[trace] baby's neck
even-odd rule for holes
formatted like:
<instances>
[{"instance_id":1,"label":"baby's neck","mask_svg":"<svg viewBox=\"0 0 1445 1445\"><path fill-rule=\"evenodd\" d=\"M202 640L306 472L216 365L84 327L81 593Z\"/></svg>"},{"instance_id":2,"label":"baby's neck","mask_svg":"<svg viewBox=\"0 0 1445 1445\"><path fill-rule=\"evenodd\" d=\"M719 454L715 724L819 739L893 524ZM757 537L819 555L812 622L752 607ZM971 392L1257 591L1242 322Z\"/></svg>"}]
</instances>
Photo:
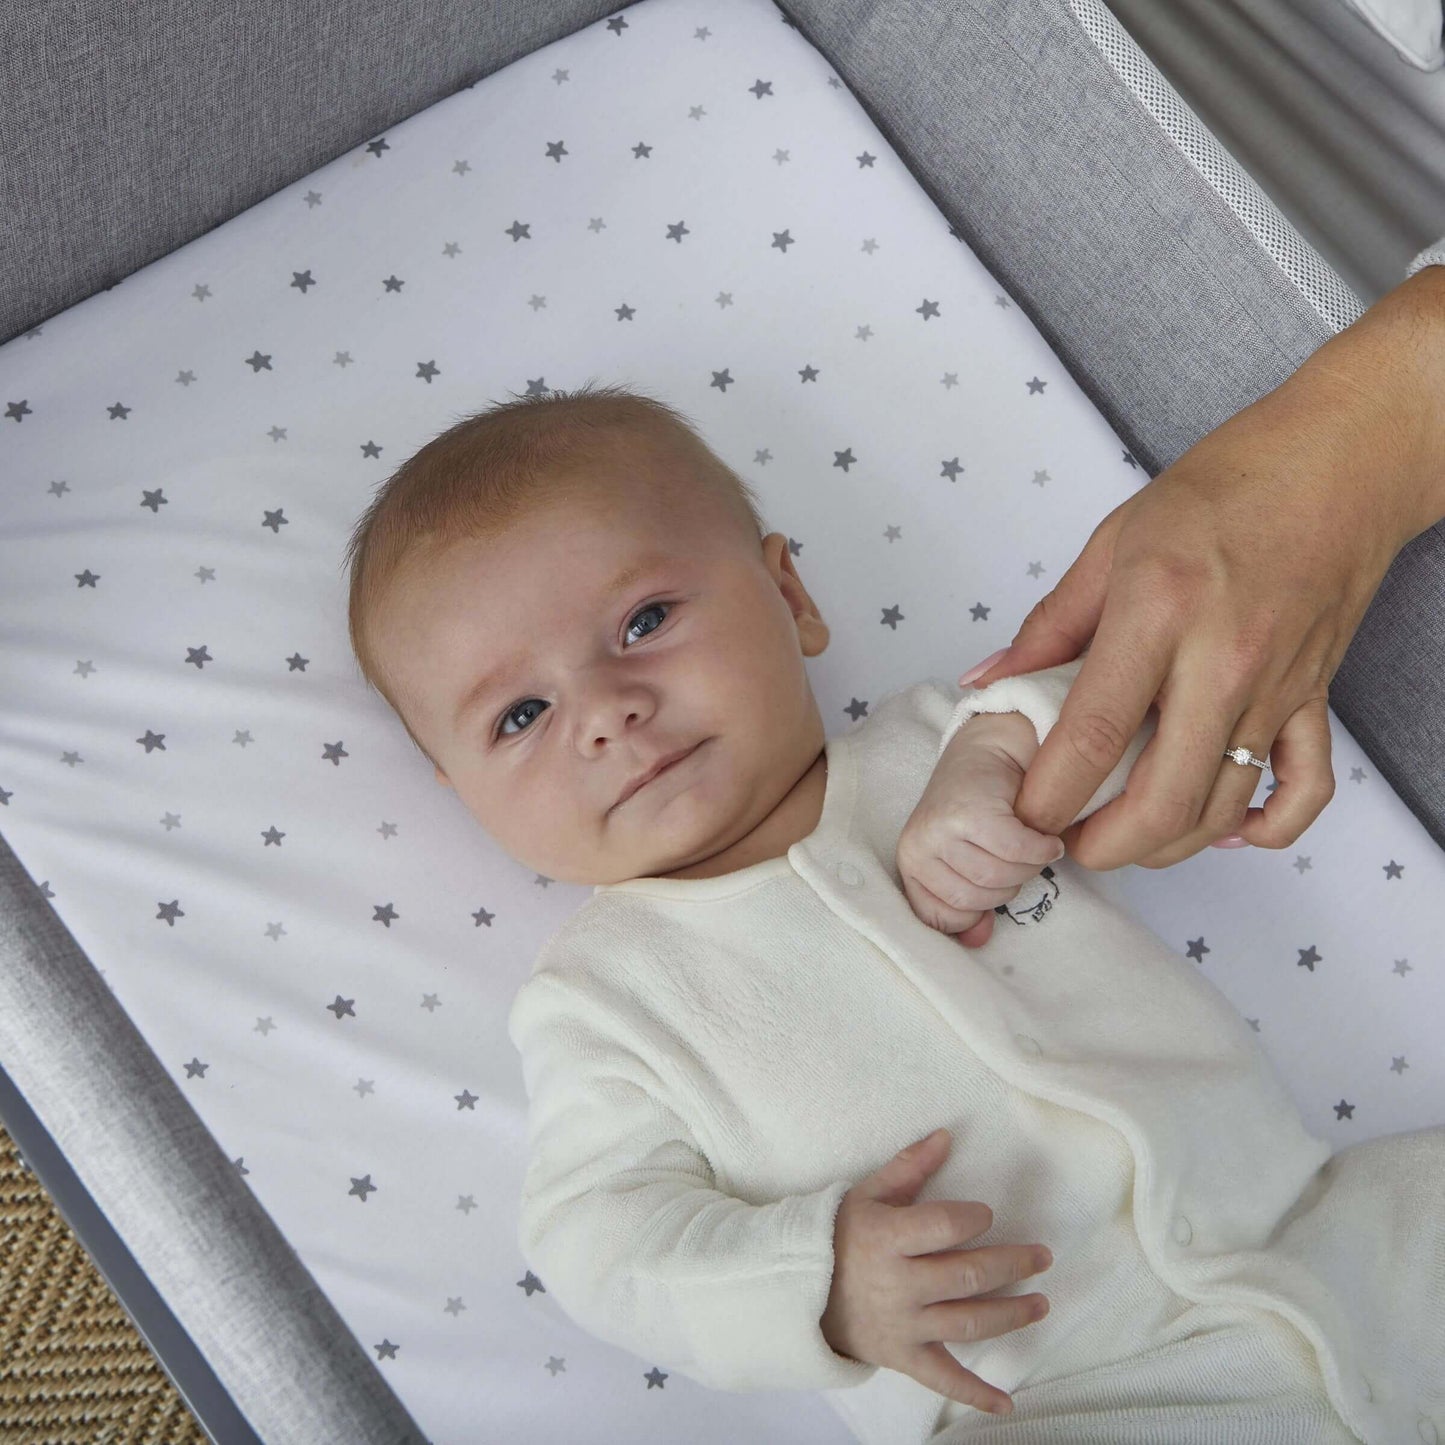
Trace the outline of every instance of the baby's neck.
<instances>
[{"instance_id":1,"label":"baby's neck","mask_svg":"<svg viewBox=\"0 0 1445 1445\"><path fill-rule=\"evenodd\" d=\"M675 871L654 876L683 879L696 879L716 877L786 854L791 846L816 830L821 817L827 781L827 750L821 750L813 764L771 812L750 833L716 855Z\"/></svg>"}]
</instances>

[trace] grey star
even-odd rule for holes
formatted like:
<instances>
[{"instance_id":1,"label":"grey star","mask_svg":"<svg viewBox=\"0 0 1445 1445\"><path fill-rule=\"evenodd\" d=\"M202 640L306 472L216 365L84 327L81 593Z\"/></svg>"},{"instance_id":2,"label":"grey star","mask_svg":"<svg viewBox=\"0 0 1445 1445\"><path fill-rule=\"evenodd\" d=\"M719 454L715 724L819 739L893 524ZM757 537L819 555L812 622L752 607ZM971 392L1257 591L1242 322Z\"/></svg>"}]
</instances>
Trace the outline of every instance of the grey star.
<instances>
[{"instance_id":1,"label":"grey star","mask_svg":"<svg viewBox=\"0 0 1445 1445\"><path fill-rule=\"evenodd\" d=\"M1000 294L995 296L994 300L996 305L1002 308L1007 309L1010 303L1006 297Z\"/></svg>"},{"instance_id":2,"label":"grey star","mask_svg":"<svg viewBox=\"0 0 1445 1445\"><path fill-rule=\"evenodd\" d=\"M285 932L284 926L279 923L268 923L265 931L266 935L274 940L278 940Z\"/></svg>"},{"instance_id":3,"label":"grey star","mask_svg":"<svg viewBox=\"0 0 1445 1445\"><path fill-rule=\"evenodd\" d=\"M599 217L594 217L589 220L589 229L594 233L598 233L605 228L605 222Z\"/></svg>"},{"instance_id":4,"label":"grey star","mask_svg":"<svg viewBox=\"0 0 1445 1445\"><path fill-rule=\"evenodd\" d=\"M1047 469L1041 469L1035 471L1032 479L1033 483L1042 486L1044 482L1051 479Z\"/></svg>"},{"instance_id":5,"label":"grey star","mask_svg":"<svg viewBox=\"0 0 1445 1445\"><path fill-rule=\"evenodd\" d=\"M8 805L9 799L13 796L13 792L8 792L0 787L0 805Z\"/></svg>"},{"instance_id":6,"label":"grey star","mask_svg":"<svg viewBox=\"0 0 1445 1445\"><path fill-rule=\"evenodd\" d=\"M1306 949L1297 950L1300 956L1297 962L1297 966L1305 966L1313 973L1315 963L1322 960L1322 956L1317 951L1313 944Z\"/></svg>"},{"instance_id":7,"label":"grey star","mask_svg":"<svg viewBox=\"0 0 1445 1445\"><path fill-rule=\"evenodd\" d=\"M317 284L314 279L309 268L306 272L294 273L290 286L299 289L303 295L308 293L308 287L312 286Z\"/></svg>"},{"instance_id":8,"label":"grey star","mask_svg":"<svg viewBox=\"0 0 1445 1445\"><path fill-rule=\"evenodd\" d=\"M970 609L970 613L972 620L976 621L987 620L990 610L987 606L976 602Z\"/></svg>"},{"instance_id":9,"label":"grey star","mask_svg":"<svg viewBox=\"0 0 1445 1445\"><path fill-rule=\"evenodd\" d=\"M632 320L635 316L635 309L625 303L614 310L619 320Z\"/></svg>"},{"instance_id":10,"label":"grey star","mask_svg":"<svg viewBox=\"0 0 1445 1445\"><path fill-rule=\"evenodd\" d=\"M560 1371L565 1370L565 1361L564 1357L549 1356L546 1366L545 1366L554 1377Z\"/></svg>"},{"instance_id":11,"label":"grey star","mask_svg":"<svg viewBox=\"0 0 1445 1445\"><path fill-rule=\"evenodd\" d=\"M288 666L288 671L304 671L310 660L300 656L299 653L294 653L286 659Z\"/></svg>"},{"instance_id":12,"label":"grey star","mask_svg":"<svg viewBox=\"0 0 1445 1445\"><path fill-rule=\"evenodd\" d=\"M835 459L833 465L843 470L847 473L851 465L856 463L856 458L849 447L841 451L835 451Z\"/></svg>"},{"instance_id":13,"label":"grey star","mask_svg":"<svg viewBox=\"0 0 1445 1445\"><path fill-rule=\"evenodd\" d=\"M261 835L265 841L264 846L269 846L273 845L280 846L281 839L286 835L276 829L273 825Z\"/></svg>"},{"instance_id":14,"label":"grey star","mask_svg":"<svg viewBox=\"0 0 1445 1445\"><path fill-rule=\"evenodd\" d=\"M127 419L132 408L127 408L123 404L117 403L108 408L110 419Z\"/></svg>"},{"instance_id":15,"label":"grey star","mask_svg":"<svg viewBox=\"0 0 1445 1445\"><path fill-rule=\"evenodd\" d=\"M444 1308L446 1312L454 1316L458 1316L466 1307L461 1297L448 1297L447 1303Z\"/></svg>"},{"instance_id":16,"label":"grey star","mask_svg":"<svg viewBox=\"0 0 1445 1445\"><path fill-rule=\"evenodd\" d=\"M94 589L96 583L99 579L100 574L94 574L87 569L80 574L74 574L78 582L78 586L83 587L89 586Z\"/></svg>"},{"instance_id":17,"label":"grey star","mask_svg":"<svg viewBox=\"0 0 1445 1445\"><path fill-rule=\"evenodd\" d=\"M1403 867L1392 859L1390 863L1384 866L1383 872L1385 872L1387 879L1394 878L1398 878L1402 875Z\"/></svg>"},{"instance_id":18,"label":"grey star","mask_svg":"<svg viewBox=\"0 0 1445 1445\"><path fill-rule=\"evenodd\" d=\"M161 488L154 491L143 491L142 507L150 507L153 512L158 514L160 504L169 504L168 499L164 498Z\"/></svg>"},{"instance_id":19,"label":"grey star","mask_svg":"<svg viewBox=\"0 0 1445 1445\"><path fill-rule=\"evenodd\" d=\"M1392 1059L1391 1071L1401 1075L1408 1066L1403 1056L1397 1056Z\"/></svg>"},{"instance_id":20,"label":"grey star","mask_svg":"<svg viewBox=\"0 0 1445 1445\"><path fill-rule=\"evenodd\" d=\"M47 490L57 496L61 496L67 491L71 489L68 483L63 480L59 480L50 482Z\"/></svg>"},{"instance_id":21,"label":"grey star","mask_svg":"<svg viewBox=\"0 0 1445 1445\"><path fill-rule=\"evenodd\" d=\"M144 744L147 755L155 748L166 750L164 744L164 734L156 734L148 728L143 737L134 739L136 742Z\"/></svg>"},{"instance_id":22,"label":"grey star","mask_svg":"<svg viewBox=\"0 0 1445 1445\"><path fill-rule=\"evenodd\" d=\"M470 1195L458 1196L456 1208L469 1215L472 1209L477 1207L474 1197Z\"/></svg>"},{"instance_id":23,"label":"grey star","mask_svg":"<svg viewBox=\"0 0 1445 1445\"><path fill-rule=\"evenodd\" d=\"M765 95L772 95L771 82L759 79L754 82L753 86L749 87L750 92L760 99Z\"/></svg>"},{"instance_id":24,"label":"grey star","mask_svg":"<svg viewBox=\"0 0 1445 1445\"><path fill-rule=\"evenodd\" d=\"M921 306L914 309L921 313L925 321L931 317L941 315L941 311L937 302L930 301L925 298Z\"/></svg>"},{"instance_id":25,"label":"grey star","mask_svg":"<svg viewBox=\"0 0 1445 1445\"><path fill-rule=\"evenodd\" d=\"M667 228L667 239L673 239L681 243L682 237L686 234L690 234L684 222L681 222L669 224Z\"/></svg>"},{"instance_id":26,"label":"grey star","mask_svg":"<svg viewBox=\"0 0 1445 1445\"><path fill-rule=\"evenodd\" d=\"M72 767L76 765L82 761L81 757L77 752L71 751L66 751L61 756L61 761Z\"/></svg>"},{"instance_id":27,"label":"grey star","mask_svg":"<svg viewBox=\"0 0 1445 1445\"><path fill-rule=\"evenodd\" d=\"M855 722L867 714L868 704L853 698L844 710Z\"/></svg>"},{"instance_id":28,"label":"grey star","mask_svg":"<svg viewBox=\"0 0 1445 1445\"><path fill-rule=\"evenodd\" d=\"M658 1388L664 1388L664 1382L668 1375L655 1366L646 1375L649 1390L655 1386Z\"/></svg>"},{"instance_id":29,"label":"grey star","mask_svg":"<svg viewBox=\"0 0 1445 1445\"><path fill-rule=\"evenodd\" d=\"M328 1010L334 1012L338 1021L348 1015L355 1017L354 999L344 999L338 994L332 1005L325 1006Z\"/></svg>"},{"instance_id":30,"label":"grey star","mask_svg":"<svg viewBox=\"0 0 1445 1445\"><path fill-rule=\"evenodd\" d=\"M1137 469L1139 465L1128 451L1124 451L1121 455L1123 460L1132 468Z\"/></svg>"},{"instance_id":31,"label":"grey star","mask_svg":"<svg viewBox=\"0 0 1445 1445\"><path fill-rule=\"evenodd\" d=\"M860 249L867 254L871 254L877 250L879 246L878 240L872 238L868 238L863 241Z\"/></svg>"},{"instance_id":32,"label":"grey star","mask_svg":"<svg viewBox=\"0 0 1445 1445\"><path fill-rule=\"evenodd\" d=\"M1362 782L1365 776L1363 768L1358 767L1351 768L1351 781Z\"/></svg>"},{"instance_id":33,"label":"grey star","mask_svg":"<svg viewBox=\"0 0 1445 1445\"><path fill-rule=\"evenodd\" d=\"M199 671L203 671L205 662L214 660L208 652L207 645L203 644L197 648L187 648L186 664L194 663Z\"/></svg>"},{"instance_id":34,"label":"grey star","mask_svg":"<svg viewBox=\"0 0 1445 1445\"><path fill-rule=\"evenodd\" d=\"M522 1279L516 1283L523 1288L528 1298L535 1292L547 1292L542 1283L529 1268Z\"/></svg>"},{"instance_id":35,"label":"grey star","mask_svg":"<svg viewBox=\"0 0 1445 1445\"><path fill-rule=\"evenodd\" d=\"M872 168L875 163L875 158L872 154L865 151L857 157L860 168Z\"/></svg>"},{"instance_id":36,"label":"grey star","mask_svg":"<svg viewBox=\"0 0 1445 1445\"><path fill-rule=\"evenodd\" d=\"M373 921L382 921L389 930L391 921L399 917L389 901L386 905L373 905L374 911Z\"/></svg>"},{"instance_id":37,"label":"grey star","mask_svg":"<svg viewBox=\"0 0 1445 1445\"><path fill-rule=\"evenodd\" d=\"M1407 973L1413 970L1409 964L1407 959L1402 958L1394 960L1393 972L1402 977Z\"/></svg>"},{"instance_id":38,"label":"grey star","mask_svg":"<svg viewBox=\"0 0 1445 1445\"><path fill-rule=\"evenodd\" d=\"M304 199L309 209L313 209L321 203L322 198L320 194L313 190L306 192Z\"/></svg>"},{"instance_id":39,"label":"grey star","mask_svg":"<svg viewBox=\"0 0 1445 1445\"><path fill-rule=\"evenodd\" d=\"M199 284L193 290L192 294L194 298L203 301L211 295L210 288L204 284Z\"/></svg>"},{"instance_id":40,"label":"grey star","mask_svg":"<svg viewBox=\"0 0 1445 1445\"><path fill-rule=\"evenodd\" d=\"M253 374L259 374L260 369L271 370L271 356L261 354L258 349L252 353L251 357L245 359L245 363L253 368Z\"/></svg>"},{"instance_id":41,"label":"grey star","mask_svg":"<svg viewBox=\"0 0 1445 1445\"><path fill-rule=\"evenodd\" d=\"M434 994L424 994L420 1006L430 1012L434 1012L436 1008L440 1006L440 1001L438 996Z\"/></svg>"},{"instance_id":42,"label":"grey star","mask_svg":"<svg viewBox=\"0 0 1445 1445\"><path fill-rule=\"evenodd\" d=\"M215 580L215 569L204 566L200 566L195 574L202 583Z\"/></svg>"},{"instance_id":43,"label":"grey star","mask_svg":"<svg viewBox=\"0 0 1445 1445\"><path fill-rule=\"evenodd\" d=\"M1028 389L1030 394L1035 394L1042 393L1046 384L1035 376L1028 382Z\"/></svg>"},{"instance_id":44,"label":"grey star","mask_svg":"<svg viewBox=\"0 0 1445 1445\"><path fill-rule=\"evenodd\" d=\"M899 606L895 605L891 607L882 609L883 614L882 623L889 626L895 630L899 621L903 620L903 615Z\"/></svg>"},{"instance_id":45,"label":"grey star","mask_svg":"<svg viewBox=\"0 0 1445 1445\"><path fill-rule=\"evenodd\" d=\"M73 674L83 677L89 676L95 669L92 661L82 661L78 660Z\"/></svg>"},{"instance_id":46,"label":"grey star","mask_svg":"<svg viewBox=\"0 0 1445 1445\"><path fill-rule=\"evenodd\" d=\"M452 1097L457 1101L458 1110L467 1109L474 1111L474 1107L479 1097L472 1094L465 1087L461 1094Z\"/></svg>"},{"instance_id":47,"label":"grey star","mask_svg":"<svg viewBox=\"0 0 1445 1445\"><path fill-rule=\"evenodd\" d=\"M340 758L350 755L345 752L342 741L331 744L325 744L323 760L331 761L338 767Z\"/></svg>"},{"instance_id":48,"label":"grey star","mask_svg":"<svg viewBox=\"0 0 1445 1445\"><path fill-rule=\"evenodd\" d=\"M1041 575L1044 569L1041 563L1036 561L1030 563L1027 569L1028 575L1032 578L1036 578Z\"/></svg>"},{"instance_id":49,"label":"grey star","mask_svg":"<svg viewBox=\"0 0 1445 1445\"><path fill-rule=\"evenodd\" d=\"M279 534L279 527L283 524L289 525L289 520L284 517L283 509L279 508L274 511L265 511L262 527L271 527L274 533Z\"/></svg>"},{"instance_id":50,"label":"grey star","mask_svg":"<svg viewBox=\"0 0 1445 1445\"><path fill-rule=\"evenodd\" d=\"M454 242L447 242L443 248L443 254L449 258L453 258L460 253L460 248L458 244Z\"/></svg>"},{"instance_id":51,"label":"grey star","mask_svg":"<svg viewBox=\"0 0 1445 1445\"><path fill-rule=\"evenodd\" d=\"M416 375L430 384L434 377L441 373L434 360L419 363Z\"/></svg>"},{"instance_id":52,"label":"grey star","mask_svg":"<svg viewBox=\"0 0 1445 1445\"><path fill-rule=\"evenodd\" d=\"M530 239L530 223L521 223L514 220L512 226L506 229L504 233L509 234L515 242L523 238Z\"/></svg>"},{"instance_id":53,"label":"grey star","mask_svg":"<svg viewBox=\"0 0 1445 1445\"><path fill-rule=\"evenodd\" d=\"M209 1065L201 1062L193 1055L193 1059L185 1065L186 1073L187 1077L204 1077L205 1072Z\"/></svg>"},{"instance_id":54,"label":"grey star","mask_svg":"<svg viewBox=\"0 0 1445 1445\"><path fill-rule=\"evenodd\" d=\"M534 292L528 299L527 305L535 312L546 307L546 298Z\"/></svg>"},{"instance_id":55,"label":"grey star","mask_svg":"<svg viewBox=\"0 0 1445 1445\"><path fill-rule=\"evenodd\" d=\"M254 740L249 730L238 730L233 737L233 743L244 747Z\"/></svg>"},{"instance_id":56,"label":"grey star","mask_svg":"<svg viewBox=\"0 0 1445 1445\"><path fill-rule=\"evenodd\" d=\"M797 243L786 228L783 232L773 232L773 240L770 248L776 248L785 253L788 245Z\"/></svg>"},{"instance_id":57,"label":"grey star","mask_svg":"<svg viewBox=\"0 0 1445 1445\"><path fill-rule=\"evenodd\" d=\"M1348 1118L1353 1118L1354 1106L1341 1099L1339 1103L1334 1107L1337 1115L1337 1119Z\"/></svg>"},{"instance_id":58,"label":"grey star","mask_svg":"<svg viewBox=\"0 0 1445 1445\"><path fill-rule=\"evenodd\" d=\"M397 825L384 820L378 830L384 839L397 835Z\"/></svg>"},{"instance_id":59,"label":"grey star","mask_svg":"<svg viewBox=\"0 0 1445 1445\"><path fill-rule=\"evenodd\" d=\"M172 900L169 904L163 903L158 904L160 910L156 917L165 921L172 927L176 918L186 916L183 911L179 909L178 900Z\"/></svg>"},{"instance_id":60,"label":"grey star","mask_svg":"<svg viewBox=\"0 0 1445 1445\"><path fill-rule=\"evenodd\" d=\"M800 380L804 383L815 382L819 374L819 369L813 366L809 365L799 370Z\"/></svg>"},{"instance_id":61,"label":"grey star","mask_svg":"<svg viewBox=\"0 0 1445 1445\"><path fill-rule=\"evenodd\" d=\"M251 1171L244 1166L243 1157L238 1157L236 1160L232 1161L241 1176L248 1176Z\"/></svg>"},{"instance_id":62,"label":"grey star","mask_svg":"<svg viewBox=\"0 0 1445 1445\"><path fill-rule=\"evenodd\" d=\"M1204 954L1213 951L1205 945L1202 934L1197 940L1190 940L1185 955L1197 962L1202 962Z\"/></svg>"},{"instance_id":63,"label":"grey star","mask_svg":"<svg viewBox=\"0 0 1445 1445\"><path fill-rule=\"evenodd\" d=\"M616 16L611 18L607 21L606 28L620 36L623 29L631 27L623 16Z\"/></svg>"},{"instance_id":64,"label":"grey star","mask_svg":"<svg viewBox=\"0 0 1445 1445\"><path fill-rule=\"evenodd\" d=\"M364 1204L367 1200L369 1192L375 1192L379 1189L371 1181L371 1176L368 1174L359 1178L351 1178L351 1188L348 1196L354 1195L360 1198Z\"/></svg>"},{"instance_id":65,"label":"grey star","mask_svg":"<svg viewBox=\"0 0 1445 1445\"><path fill-rule=\"evenodd\" d=\"M898 540L901 536L901 529L895 525L890 525L886 528L885 535L888 541Z\"/></svg>"},{"instance_id":66,"label":"grey star","mask_svg":"<svg viewBox=\"0 0 1445 1445\"><path fill-rule=\"evenodd\" d=\"M477 926L484 924L489 927L495 914L487 911L485 908L479 908L472 915Z\"/></svg>"},{"instance_id":67,"label":"grey star","mask_svg":"<svg viewBox=\"0 0 1445 1445\"><path fill-rule=\"evenodd\" d=\"M1312 864L1311 857L1307 855L1297 855L1296 859L1292 865L1301 873L1312 869Z\"/></svg>"},{"instance_id":68,"label":"grey star","mask_svg":"<svg viewBox=\"0 0 1445 1445\"><path fill-rule=\"evenodd\" d=\"M378 1360L396 1357L399 1346L384 1338L382 1342L373 1346L378 1352Z\"/></svg>"},{"instance_id":69,"label":"grey star","mask_svg":"<svg viewBox=\"0 0 1445 1445\"><path fill-rule=\"evenodd\" d=\"M710 386L715 387L725 393L728 385L735 383L728 369L724 367L723 371L713 371Z\"/></svg>"},{"instance_id":70,"label":"grey star","mask_svg":"<svg viewBox=\"0 0 1445 1445\"><path fill-rule=\"evenodd\" d=\"M634 158L649 158L653 148L644 143L638 143L632 147Z\"/></svg>"},{"instance_id":71,"label":"grey star","mask_svg":"<svg viewBox=\"0 0 1445 1445\"><path fill-rule=\"evenodd\" d=\"M383 280L383 288L388 292L399 293L403 288L405 283L393 274Z\"/></svg>"},{"instance_id":72,"label":"grey star","mask_svg":"<svg viewBox=\"0 0 1445 1445\"><path fill-rule=\"evenodd\" d=\"M6 416L21 423L25 414L34 414L33 409L29 408L27 400L9 403L6 408Z\"/></svg>"},{"instance_id":73,"label":"grey star","mask_svg":"<svg viewBox=\"0 0 1445 1445\"><path fill-rule=\"evenodd\" d=\"M367 143L365 149L379 159L383 151L390 149L389 143L382 137Z\"/></svg>"},{"instance_id":74,"label":"grey star","mask_svg":"<svg viewBox=\"0 0 1445 1445\"><path fill-rule=\"evenodd\" d=\"M266 1017L258 1017L252 1031L261 1033L263 1037L267 1036L276 1026L272 1018L268 1016Z\"/></svg>"},{"instance_id":75,"label":"grey star","mask_svg":"<svg viewBox=\"0 0 1445 1445\"><path fill-rule=\"evenodd\" d=\"M941 463L942 475L946 476L951 482L956 482L958 476L965 470L956 455L953 459Z\"/></svg>"},{"instance_id":76,"label":"grey star","mask_svg":"<svg viewBox=\"0 0 1445 1445\"><path fill-rule=\"evenodd\" d=\"M180 815L167 812L162 816L161 823L169 833L174 827L180 826Z\"/></svg>"},{"instance_id":77,"label":"grey star","mask_svg":"<svg viewBox=\"0 0 1445 1445\"><path fill-rule=\"evenodd\" d=\"M374 1093L374 1081L358 1078L357 1083L352 1086L354 1091L358 1093L359 1097L364 1098L369 1094Z\"/></svg>"}]
</instances>

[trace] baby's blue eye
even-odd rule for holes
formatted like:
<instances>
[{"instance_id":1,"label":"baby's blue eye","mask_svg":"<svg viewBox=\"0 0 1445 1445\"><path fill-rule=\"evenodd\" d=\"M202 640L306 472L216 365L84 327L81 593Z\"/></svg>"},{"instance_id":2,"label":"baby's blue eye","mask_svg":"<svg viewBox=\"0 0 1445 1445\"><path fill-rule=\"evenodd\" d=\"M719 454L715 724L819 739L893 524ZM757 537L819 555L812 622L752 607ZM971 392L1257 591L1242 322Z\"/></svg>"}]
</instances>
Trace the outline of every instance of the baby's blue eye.
<instances>
[{"instance_id":1,"label":"baby's blue eye","mask_svg":"<svg viewBox=\"0 0 1445 1445\"><path fill-rule=\"evenodd\" d=\"M501 715L495 736L500 737L518 735L518 733L506 733L504 727L514 714L523 711L534 703L542 703L541 699L528 698L509 708ZM638 618L650 612L670 612L671 603L654 603L647 606L634 615L628 630L631 631ZM518 728L518 732L526 730L525 728ZM656 631L655 627L647 631Z\"/></svg>"}]
</instances>

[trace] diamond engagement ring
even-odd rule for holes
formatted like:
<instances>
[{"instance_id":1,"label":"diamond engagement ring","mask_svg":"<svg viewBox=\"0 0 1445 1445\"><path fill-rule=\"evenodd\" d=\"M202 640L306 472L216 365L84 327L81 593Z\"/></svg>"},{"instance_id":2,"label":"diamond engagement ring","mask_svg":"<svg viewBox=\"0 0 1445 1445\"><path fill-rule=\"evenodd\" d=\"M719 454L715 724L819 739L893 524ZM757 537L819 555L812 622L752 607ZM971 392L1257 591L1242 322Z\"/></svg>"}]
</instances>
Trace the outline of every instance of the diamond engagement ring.
<instances>
[{"instance_id":1,"label":"diamond engagement ring","mask_svg":"<svg viewBox=\"0 0 1445 1445\"><path fill-rule=\"evenodd\" d=\"M1246 747L1237 747L1230 750L1226 750L1223 755L1239 764L1252 764L1264 770L1267 765L1267 759L1261 759L1256 756Z\"/></svg>"}]
</instances>

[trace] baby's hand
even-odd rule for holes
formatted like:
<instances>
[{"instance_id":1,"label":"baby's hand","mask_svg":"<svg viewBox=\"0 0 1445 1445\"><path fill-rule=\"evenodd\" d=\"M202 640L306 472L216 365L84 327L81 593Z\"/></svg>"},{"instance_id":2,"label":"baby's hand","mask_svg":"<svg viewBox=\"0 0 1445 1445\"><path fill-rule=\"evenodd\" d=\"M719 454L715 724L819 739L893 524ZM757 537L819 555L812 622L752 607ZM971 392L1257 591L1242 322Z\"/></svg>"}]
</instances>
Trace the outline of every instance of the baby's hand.
<instances>
[{"instance_id":1,"label":"baby's hand","mask_svg":"<svg viewBox=\"0 0 1445 1445\"><path fill-rule=\"evenodd\" d=\"M903 828L895 852L903 889L915 914L929 926L956 937L964 946L981 947L992 935L995 907L1016 897L1020 887L1066 851L1061 839L1033 830L1016 817L1012 809L1023 781L1027 742L1038 748L1032 724L1020 714L978 714L961 727L939 760L922 797Z\"/></svg>"}]
</instances>

